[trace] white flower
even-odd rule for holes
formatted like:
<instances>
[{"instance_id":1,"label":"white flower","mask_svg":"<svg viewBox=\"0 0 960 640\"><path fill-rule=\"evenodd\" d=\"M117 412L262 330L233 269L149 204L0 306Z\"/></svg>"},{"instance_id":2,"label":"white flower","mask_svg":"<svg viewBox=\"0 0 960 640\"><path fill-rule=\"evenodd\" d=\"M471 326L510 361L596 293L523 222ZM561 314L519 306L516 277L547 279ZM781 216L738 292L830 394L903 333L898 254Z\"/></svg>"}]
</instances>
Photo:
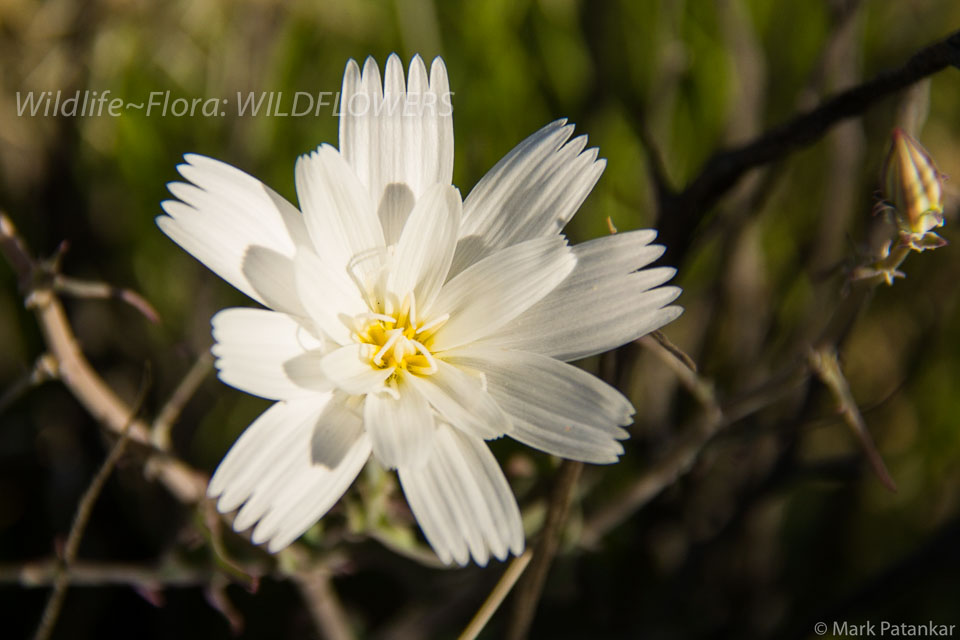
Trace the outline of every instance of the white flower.
<instances>
[{"instance_id":1,"label":"white flower","mask_svg":"<svg viewBox=\"0 0 960 640\"><path fill-rule=\"evenodd\" d=\"M387 62L383 85L375 60L347 63L341 96L340 151L326 144L297 160L295 178L302 212L253 177L216 160L190 154L178 169L187 182L168 185L177 200L165 201L158 225L168 236L227 281L268 309L230 308L213 316L218 375L228 385L277 402L248 427L221 463L208 486L222 513L240 508L233 525L239 532L255 525L251 539L275 552L291 543L330 509L352 482L372 453L383 466L398 471L400 484L427 539L443 562L478 563L522 552L524 542L519 509L507 481L484 441L506 435L550 454L593 463L616 462L635 409L619 391L566 362L599 353L636 339L678 317L678 288L662 286L675 272L667 267L640 270L663 253L650 230L622 233L569 247L561 231L596 183L606 163L563 120L551 123L518 145L481 180L464 202L452 182L453 148L452 113L445 65L438 57L428 73L420 57L413 58L405 83L400 60L393 54Z\"/></svg>"}]
</instances>

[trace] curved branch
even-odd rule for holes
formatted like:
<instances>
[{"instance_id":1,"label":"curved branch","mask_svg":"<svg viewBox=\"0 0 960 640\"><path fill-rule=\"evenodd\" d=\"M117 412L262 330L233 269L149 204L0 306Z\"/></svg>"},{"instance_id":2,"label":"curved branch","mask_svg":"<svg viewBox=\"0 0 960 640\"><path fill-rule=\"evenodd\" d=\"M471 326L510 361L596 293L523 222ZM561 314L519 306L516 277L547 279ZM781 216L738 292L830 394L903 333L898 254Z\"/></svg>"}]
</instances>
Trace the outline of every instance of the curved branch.
<instances>
[{"instance_id":1,"label":"curved branch","mask_svg":"<svg viewBox=\"0 0 960 640\"><path fill-rule=\"evenodd\" d=\"M743 146L717 152L708 159L697 176L680 192L661 200L657 224L660 231L660 239L667 247L665 262L680 264L692 242L694 229L717 201L749 170L780 158L793 151L813 143L839 121L861 114L880 100L950 66L960 68L960 30L946 38L917 52L902 67L880 73L870 80L834 96L810 111L798 115L791 120L770 130Z\"/></svg>"}]
</instances>

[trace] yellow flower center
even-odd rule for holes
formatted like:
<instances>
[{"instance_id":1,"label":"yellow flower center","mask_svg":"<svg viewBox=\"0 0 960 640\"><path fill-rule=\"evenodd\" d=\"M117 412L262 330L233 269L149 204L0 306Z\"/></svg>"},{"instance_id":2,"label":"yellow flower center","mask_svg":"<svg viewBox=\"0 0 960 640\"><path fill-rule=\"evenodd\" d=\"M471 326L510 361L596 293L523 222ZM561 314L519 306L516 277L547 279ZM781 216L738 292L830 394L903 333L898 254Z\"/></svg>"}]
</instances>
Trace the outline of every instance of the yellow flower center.
<instances>
[{"instance_id":1,"label":"yellow flower center","mask_svg":"<svg viewBox=\"0 0 960 640\"><path fill-rule=\"evenodd\" d=\"M356 325L354 339L361 344L370 345L366 352L372 367L379 369L395 368L396 372L405 371L418 375L430 375L437 372L437 362L431 351L431 345L436 331L446 323L449 317L448 313L429 321L418 317L414 296L411 292L405 298L398 311L393 313L366 313L355 318Z\"/></svg>"}]
</instances>

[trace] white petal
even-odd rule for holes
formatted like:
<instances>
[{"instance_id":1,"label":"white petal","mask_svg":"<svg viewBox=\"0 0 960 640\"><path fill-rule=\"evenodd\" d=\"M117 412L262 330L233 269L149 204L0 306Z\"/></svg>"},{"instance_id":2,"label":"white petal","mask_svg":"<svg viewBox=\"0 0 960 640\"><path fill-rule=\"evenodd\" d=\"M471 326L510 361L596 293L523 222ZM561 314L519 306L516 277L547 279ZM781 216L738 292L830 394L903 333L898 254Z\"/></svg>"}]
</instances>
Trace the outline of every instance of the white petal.
<instances>
[{"instance_id":1,"label":"white petal","mask_svg":"<svg viewBox=\"0 0 960 640\"><path fill-rule=\"evenodd\" d=\"M369 437L363 433L351 447L339 466L332 470L321 467L304 468L303 472L284 488L285 493L279 497L275 505L263 518L253 534L252 541L257 544L269 541L268 550L273 553L279 552L295 540L327 513L353 482L369 457L371 449Z\"/></svg>"},{"instance_id":2,"label":"white petal","mask_svg":"<svg viewBox=\"0 0 960 640\"><path fill-rule=\"evenodd\" d=\"M271 443L264 443L272 454L263 456L262 464L250 467L245 473L256 477L252 490L234 519L233 526L237 531L243 531L262 519L268 512L284 508L281 502L285 499L298 497L299 490L309 483L309 477L329 475L332 470L327 466L314 464L312 457L312 437L325 407L298 414L291 410L285 419L291 423L283 441L283 448L270 448ZM345 487L330 498L328 508L341 496ZM265 537L254 535L254 543L259 544L265 541ZM351 476L347 482L348 486L355 476ZM354 432L358 438L363 432Z\"/></svg>"},{"instance_id":3,"label":"white petal","mask_svg":"<svg viewBox=\"0 0 960 640\"><path fill-rule=\"evenodd\" d=\"M421 159L412 155L406 147L406 137L410 134L408 121L413 119L405 116L406 88L402 63L396 54L391 54L388 58L384 70L383 104L378 117L379 121L381 157L381 188L391 183L400 182L410 186L416 197L420 195L419 175L421 170ZM409 168L405 166L409 159L413 164ZM376 192L371 193L376 197Z\"/></svg>"},{"instance_id":4,"label":"white petal","mask_svg":"<svg viewBox=\"0 0 960 640\"><path fill-rule=\"evenodd\" d=\"M386 468L396 468L400 466L416 467L422 465L430 453L436 429L432 412L427 401L417 389L401 380L396 398L390 394L368 394L364 402L364 426L371 438L374 455Z\"/></svg>"},{"instance_id":5,"label":"white petal","mask_svg":"<svg viewBox=\"0 0 960 640\"><path fill-rule=\"evenodd\" d=\"M251 246L247 251L242 264L242 272L254 290L271 309L302 317L306 314L296 289L293 260L277 251L262 246Z\"/></svg>"},{"instance_id":6,"label":"white petal","mask_svg":"<svg viewBox=\"0 0 960 640\"><path fill-rule=\"evenodd\" d=\"M336 387L349 394L356 395L371 393L382 390L386 380L394 372L394 367L380 369L375 367L371 364L370 353L371 345L361 344L351 344L335 350L324 357L319 363L322 374L333 383Z\"/></svg>"},{"instance_id":7,"label":"white petal","mask_svg":"<svg viewBox=\"0 0 960 640\"><path fill-rule=\"evenodd\" d=\"M334 393L318 419L311 438L311 460L313 464L332 469L339 466L364 431L363 420L359 398L338 391Z\"/></svg>"},{"instance_id":8,"label":"white petal","mask_svg":"<svg viewBox=\"0 0 960 640\"><path fill-rule=\"evenodd\" d=\"M296 186L308 232L318 255L338 272L343 268L363 281L364 276L376 273L379 269L381 256L384 250L383 234L374 206L356 176L337 150L328 145L321 145L317 150L298 159L295 171Z\"/></svg>"},{"instance_id":9,"label":"white petal","mask_svg":"<svg viewBox=\"0 0 960 640\"><path fill-rule=\"evenodd\" d=\"M216 365L220 379L225 383L248 393L271 399L285 399L312 395L316 390L299 385L287 372L284 366L286 362L312 349L317 349L321 344L294 319L285 314L261 309L234 308L221 311L212 318L213 335L216 342L211 351L217 358Z\"/></svg>"},{"instance_id":10,"label":"white petal","mask_svg":"<svg viewBox=\"0 0 960 640\"><path fill-rule=\"evenodd\" d=\"M473 263L497 250L534 238L559 233L579 208L598 180L605 166L605 160L597 160L596 148L584 151L586 136L569 140L575 127L560 119L548 125L522 142L491 169L470 193L464 203L464 220L461 238L451 273L456 274Z\"/></svg>"},{"instance_id":11,"label":"white petal","mask_svg":"<svg viewBox=\"0 0 960 640\"><path fill-rule=\"evenodd\" d=\"M429 79L422 59L417 55L410 61L404 109L401 127L403 135L402 149L405 157L399 172L394 174L395 179L411 184L418 197L434 184L452 184L453 152L452 106L445 66L439 57L433 61Z\"/></svg>"},{"instance_id":12,"label":"white petal","mask_svg":"<svg viewBox=\"0 0 960 640\"><path fill-rule=\"evenodd\" d=\"M320 415L333 394L327 393L289 401L277 402L255 420L235 442L214 473L209 484L207 494L212 498L219 497L217 508L222 512L228 512L237 508L252 494L260 479L275 467L275 461L289 450L297 435L297 428Z\"/></svg>"},{"instance_id":13,"label":"white petal","mask_svg":"<svg viewBox=\"0 0 960 640\"><path fill-rule=\"evenodd\" d=\"M478 565L485 566L491 554L502 561L509 552L519 556L524 546L522 525L516 500L493 455L481 440L442 425L438 429L433 453L425 465L418 468L399 467L399 475L402 487L414 514L427 539L443 562L467 563L469 554Z\"/></svg>"},{"instance_id":14,"label":"white petal","mask_svg":"<svg viewBox=\"0 0 960 640\"><path fill-rule=\"evenodd\" d=\"M293 256L300 238L306 238L302 216L296 208L260 181L237 169L219 161L189 153L177 170L192 184L174 182L167 186L178 200L163 201L162 206L167 215L157 217L156 222L164 233L225 280L258 302L266 303L263 296L253 287L243 272L243 260L251 246L264 247L289 258Z\"/></svg>"},{"instance_id":15,"label":"white petal","mask_svg":"<svg viewBox=\"0 0 960 640\"><path fill-rule=\"evenodd\" d=\"M297 253L294 263L296 292L306 312L319 328L336 343L343 345L350 341L352 328L351 321L354 316L368 310L359 290L355 284L347 278L343 272L338 273L317 256L311 250L302 250Z\"/></svg>"},{"instance_id":16,"label":"white petal","mask_svg":"<svg viewBox=\"0 0 960 640\"><path fill-rule=\"evenodd\" d=\"M362 430L332 423L327 419L324 403L331 395L327 395L307 401L281 402L274 405L251 425L232 447L212 479L207 493L212 497L219 495L218 509L226 513L243 504L234 521L234 529L241 531L260 521L252 536L254 543L259 544L269 541L269 550L274 553L289 544L326 513L352 482L370 454L369 440ZM337 437L341 440L352 439L334 467L318 464L312 459L312 439L317 428L337 429L343 431Z\"/></svg>"},{"instance_id":17,"label":"white petal","mask_svg":"<svg viewBox=\"0 0 960 640\"><path fill-rule=\"evenodd\" d=\"M449 88L449 81L444 62L439 56L432 61L430 75L430 93L432 97L432 103L436 105L437 159L435 182L445 184L452 183L454 159L453 115L452 94ZM424 151L431 148L429 140L424 146Z\"/></svg>"},{"instance_id":18,"label":"white petal","mask_svg":"<svg viewBox=\"0 0 960 640\"><path fill-rule=\"evenodd\" d=\"M355 60L349 59L344 74L340 98L339 145L342 156L353 169L364 188L369 190L371 175L371 158L376 158L379 150L374 147L377 141L376 137L372 137L368 121L372 113L372 98L366 92L366 81L370 79L363 77ZM376 71L376 64L369 58L368 64L372 62ZM375 86L380 89L379 80Z\"/></svg>"},{"instance_id":19,"label":"white petal","mask_svg":"<svg viewBox=\"0 0 960 640\"><path fill-rule=\"evenodd\" d=\"M382 88L378 66L372 58L367 58L361 75L355 62L348 63L345 73L341 99L340 146L345 158L368 191L374 203L379 206L385 190L391 183L402 183L408 185L415 197L420 197L428 187L436 183L450 184L452 179L453 151L452 109L445 67L439 58L434 60L428 82L425 65L418 55L410 63L408 82L404 82L402 63L395 54L388 58Z\"/></svg>"},{"instance_id":20,"label":"white petal","mask_svg":"<svg viewBox=\"0 0 960 640\"><path fill-rule=\"evenodd\" d=\"M390 275L390 289L402 299L408 292L413 291L418 305L424 308L428 308L445 280L453 255L460 223L461 207L459 192L453 186L438 184L432 187L418 200L405 225L394 255L394 265Z\"/></svg>"},{"instance_id":21,"label":"white petal","mask_svg":"<svg viewBox=\"0 0 960 640\"><path fill-rule=\"evenodd\" d=\"M588 462L607 463L614 462L623 450L618 440L628 437L628 433L622 427L631 423L634 410L629 400L616 389L581 369L545 356L517 351L504 351L475 347L448 355L445 359L452 364L470 367L485 373L488 391L510 417L513 427L509 436L554 455Z\"/></svg>"},{"instance_id":22,"label":"white petal","mask_svg":"<svg viewBox=\"0 0 960 640\"><path fill-rule=\"evenodd\" d=\"M592 432L581 427L573 426L569 431L559 430L552 426L546 427L517 418L512 417L514 429L510 437L528 446L559 457L594 464L611 464L617 462L625 450L619 441L605 436L597 437L597 432Z\"/></svg>"},{"instance_id":23,"label":"white petal","mask_svg":"<svg viewBox=\"0 0 960 640\"><path fill-rule=\"evenodd\" d=\"M285 375L299 387L316 391L329 391L335 387L334 383L323 371L321 363L330 351L326 349L314 349L298 355L285 361L282 365Z\"/></svg>"},{"instance_id":24,"label":"white petal","mask_svg":"<svg viewBox=\"0 0 960 640\"><path fill-rule=\"evenodd\" d=\"M672 321L683 312L679 306L666 306L680 295L680 288L661 285L675 274L675 269L664 267L635 271L662 254L662 247L648 244L653 236L648 232L629 232L601 238L573 247L577 257L577 266L566 280L524 313L482 341L484 345L534 352L568 361L601 353L636 339Z\"/></svg>"},{"instance_id":25,"label":"white petal","mask_svg":"<svg viewBox=\"0 0 960 640\"><path fill-rule=\"evenodd\" d=\"M378 213L383 229L385 242L387 246L396 244L400 237L405 224L415 203L415 197L412 191L406 184L398 183L392 183L386 186L378 207Z\"/></svg>"},{"instance_id":26,"label":"white petal","mask_svg":"<svg viewBox=\"0 0 960 640\"><path fill-rule=\"evenodd\" d=\"M402 65L395 55L388 62L388 84L391 70L396 69L400 77L399 88L406 91L404 98L406 109L399 114L399 125L402 132L402 145L400 150L403 155L400 167L393 174L407 178L402 182L414 182L417 196L423 194L428 186L436 182L436 151L437 147L435 113L423 112L419 113L410 107L422 107L429 92L429 82L426 69L422 58L416 54L409 64L407 84L404 89L402 79ZM418 168L416 179L408 169L414 167ZM425 148L430 148L433 152L426 156L422 155Z\"/></svg>"},{"instance_id":27,"label":"white petal","mask_svg":"<svg viewBox=\"0 0 960 640\"><path fill-rule=\"evenodd\" d=\"M450 313L450 320L434 335L433 351L443 351L486 336L506 324L545 296L564 280L574 268L576 260L562 235L528 241L508 248L491 255L470 267L444 285L430 311L431 317Z\"/></svg>"},{"instance_id":28,"label":"white petal","mask_svg":"<svg viewBox=\"0 0 960 640\"><path fill-rule=\"evenodd\" d=\"M457 367L442 361L437 360L438 371L432 375L419 377L412 375L406 377L407 381L418 390L443 417L459 429L476 437L488 440L510 432L510 421L494 399L484 388L484 384L481 378L473 376Z\"/></svg>"},{"instance_id":29,"label":"white petal","mask_svg":"<svg viewBox=\"0 0 960 640\"><path fill-rule=\"evenodd\" d=\"M587 280L631 273L646 266L661 256L665 250L662 245L650 244L658 237L655 229L643 229L622 232L597 238L571 247L578 259L578 270L569 278L572 283L576 277Z\"/></svg>"}]
</instances>

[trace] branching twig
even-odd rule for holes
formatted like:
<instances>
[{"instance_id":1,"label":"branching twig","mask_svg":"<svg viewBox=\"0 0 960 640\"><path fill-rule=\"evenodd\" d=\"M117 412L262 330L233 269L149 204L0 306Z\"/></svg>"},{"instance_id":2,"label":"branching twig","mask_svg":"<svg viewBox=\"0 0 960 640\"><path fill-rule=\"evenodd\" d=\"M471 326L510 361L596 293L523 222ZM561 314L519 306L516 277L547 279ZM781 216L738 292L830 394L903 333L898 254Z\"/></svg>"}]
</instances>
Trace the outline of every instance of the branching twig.
<instances>
[{"instance_id":1,"label":"branching twig","mask_svg":"<svg viewBox=\"0 0 960 640\"><path fill-rule=\"evenodd\" d=\"M34 259L7 216L0 212L0 252L13 267L28 307L34 311L51 355L55 359L60 379L88 411L109 430L122 437L121 442L129 440L154 450L154 429L142 420L134 418L136 414L94 370L83 354L56 293L56 260L43 263ZM324 567L290 575L300 588L319 628L329 639L344 640L352 637L348 623ZM195 504L204 498L207 477L173 456L155 452L145 463L146 473L162 482L182 504ZM154 424L162 443L166 441L163 436L209 368L209 358L202 357L174 394ZM45 638L54 621L67 584L72 573L68 568L63 574L63 586L57 586L37 636ZM67 544L64 563L69 567L74 558L83 526L75 525ZM94 482L101 484L121 451L116 447L101 472L104 479ZM215 603L235 625L226 603ZM88 513L77 523L86 521L90 507L85 506L78 513ZM290 547L287 552L296 553L297 549ZM99 488L87 493L95 496Z\"/></svg>"},{"instance_id":2,"label":"branching twig","mask_svg":"<svg viewBox=\"0 0 960 640\"><path fill-rule=\"evenodd\" d=\"M39 264L32 256L18 235L12 222L5 214L0 213L0 251L15 270L22 290L27 299L27 305L34 311L50 353L56 359L61 380L92 416L117 435L127 429L129 440L151 448L152 442L149 426L140 419L129 421L133 411L106 383L92 367L83 354L60 301L48 283L36 283ZM175 458L153 458L151 467L156 478L164 484L178 500L186 504L196 503L204 494L206 480L203 475Z\"/></svg>"}]
</instances>

